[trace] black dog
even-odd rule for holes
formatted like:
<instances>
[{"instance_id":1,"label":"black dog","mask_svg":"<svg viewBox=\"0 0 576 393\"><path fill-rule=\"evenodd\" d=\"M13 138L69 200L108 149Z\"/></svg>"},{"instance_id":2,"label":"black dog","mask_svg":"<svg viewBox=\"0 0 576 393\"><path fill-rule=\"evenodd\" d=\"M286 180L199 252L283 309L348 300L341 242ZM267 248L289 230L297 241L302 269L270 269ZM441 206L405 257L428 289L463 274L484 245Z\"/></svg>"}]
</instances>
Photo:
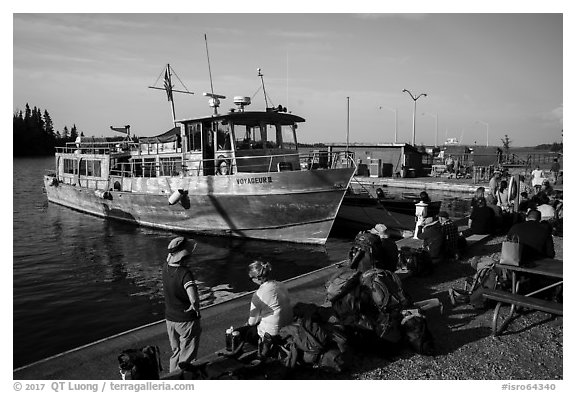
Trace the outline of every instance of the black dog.
<instances>
[{"instance_id":1,"label":"black dog","mask_svg":"<svg viewBox=\"0 0 576 393\"><path fill-rule=\"evenodd\" d=\"M123 380L156 380L160 379L160 372L162 369L160 361L160 354L158 346L147 346L140 349L129 349L122 351L118 358L120 373Z\"/></svg>"}]
</instances>

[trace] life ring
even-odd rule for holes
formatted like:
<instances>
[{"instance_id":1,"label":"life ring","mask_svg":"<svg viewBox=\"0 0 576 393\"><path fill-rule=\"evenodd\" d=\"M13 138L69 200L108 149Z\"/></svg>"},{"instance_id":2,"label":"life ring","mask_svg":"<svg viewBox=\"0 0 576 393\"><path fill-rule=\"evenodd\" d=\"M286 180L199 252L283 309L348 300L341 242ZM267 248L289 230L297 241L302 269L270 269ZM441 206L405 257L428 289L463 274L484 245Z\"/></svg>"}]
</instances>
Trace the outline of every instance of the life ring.
<instances>
[{"instance_id":1,"label":"life ring","mask_svg":"<svg viewBox=\"0 0 576 393\"><path fill-rule=\"evenodd\" d=\"M508 200L510 203L516 198L518 190L518 186L516 178L516 176L511 176L510 179L508 187Z\"/></svg>"},{"instance_id":2,"label":"life ring","mask_svg":"<svg viewBox=\"0 0 576 393\"><path fill-rule=\"evenodd\" d=\"M216 167L216 174L219 175L228 175L232 174L232 168L230 160L226 159L227 158L223 156L219 156L218 159Z\"/></svg>"}]
</instances>

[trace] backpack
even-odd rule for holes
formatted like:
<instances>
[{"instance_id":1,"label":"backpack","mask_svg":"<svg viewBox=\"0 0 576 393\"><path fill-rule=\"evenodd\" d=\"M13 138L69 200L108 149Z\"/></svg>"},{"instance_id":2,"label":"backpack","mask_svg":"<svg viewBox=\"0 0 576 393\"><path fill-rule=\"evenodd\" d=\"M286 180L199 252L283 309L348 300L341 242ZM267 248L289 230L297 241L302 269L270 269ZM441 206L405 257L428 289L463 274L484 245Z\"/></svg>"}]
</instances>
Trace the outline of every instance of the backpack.
<instances>
[{"instance_id":1,"label":"backpack","mask_svg":"<svg viewBox=\"0 0 576 393\"><path fill-rule=\"evenodd\" d=\"M425 355L433 355L435 351L433 338L428 328L425 316L421 314L419 309L408 309L402 311L402 315L401 326L404 339L410 348L414 350L417 353Z\"/></svg>"},{"instance_id":2,"label":"backpack","mask_svg":"<svg viewBox=\"0 0 576 393\"><path fill-rule=\"evenodd\" d=\"M387 270L377 269L370 269L362 274L360 281L362 285L369 293L373 304L383 313L389 312L396 309L400 309L406 307L411 304L403 289L400 278L394 273Z\"/></svg>"},{"instance_id":3,"label":"backpack","mask_svg":"<svg viewBox=\"0 0 576 393\"><path fill-rule=\"evenodd\" d=\"M349 253L350 268L364 272L367 270L377 267L384 267L385 262L384 259L384 251L380 237L372 233L365 231L357 233Z\"/></svg>"},{"instance_id":4,"label":"backpack","mask_svg":"<svg viewBox=\"0 0 576 393\"><path fill-rule=\"evenodd\" d=\"M399 268L409 271L415 276L425 276L431 273L433 267L432 260L429 253L424 249L413 249L409 247L401 247L399 254Z\"/></svg>"},{"instance_id":5,"label":"backpack","mask_svg":"<svg viewBox=\"0 0 576 393\"><path fill-rule=\"evenodd\" d=\"M472 307L476 309L480 309L489 308L491 305L491 301L483 297L484 289L496 289L502 286L502 280L497 271L494 264L492 264L485 267L480 268L475 275L471 278L469 298L469 302Z\"/></svg>"},{"instance_id":6,"label":"backpack","mask_svg":"<svg viewBox=\"0 0 576 393\"><path fill-rule=\"evenodd\" d=\"M361 272L353 269L345 268L337 272L325 282L326 294L326 300L334 303L348 293L355 287L358 285Z\"/></svg>"},{"instance_id":7,"label":"backpack","mask_svg":"<svg viewBox=\"0 0 576 393\"><path fill-rule=\"evenodd\" d=\"M371 323L372 329L381 340L395 344L399 344L402 338L401 327L401 310L411 304L410 301L403 291L402 284L398 276L394 273L386 270L376 269L371 269L362 274L360 279L361 285L361 308L363 313Z\"/></svg>"},{"instance_id":8,"label":"backpack","mask_svg":"<svg viewBox=\"0 0 576 393\"><path fill-rule=\"evenodd\" d=\"M291 368L295 367L299 360L306 364L316 364L319 360L322 354L326 351L330 340L330 336L326 329L320 324L311 320L310 318L300 318L295 322L280 329L279 334L284 340L284 346L288 355L285 364Z\"/></svg>"}]
</instances>

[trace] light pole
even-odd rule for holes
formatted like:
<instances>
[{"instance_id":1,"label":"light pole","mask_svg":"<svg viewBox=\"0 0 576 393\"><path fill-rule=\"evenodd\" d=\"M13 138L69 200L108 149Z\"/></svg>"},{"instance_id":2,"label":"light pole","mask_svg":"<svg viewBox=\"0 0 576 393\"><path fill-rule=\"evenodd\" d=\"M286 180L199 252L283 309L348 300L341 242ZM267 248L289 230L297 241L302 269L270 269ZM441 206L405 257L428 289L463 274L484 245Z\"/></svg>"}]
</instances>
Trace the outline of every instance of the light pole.
<instances>
[{"instance_id":1,"label":"light pole","mask_svg":"<svg viewBox=\"0 0 576 393\"><path fill-rule=\"evenodd\" d=\"M415 128L416 120L415 122L416 116L416 102L419 98L423 96L426 97L427 95L426 93L422 93L415 97L414 96L409 90L405 89L401 91L404 92L408 93L413 100L414 101L413 116L413 124L412 141L412 145L415 146Z\"/></svg>"},{"instance_id":2,"label":"light pole","mask_svg":"<svg viewBox=\"0 0 576 393\"><path fill-rule=\"evenodd\" d=\"M486 147L490 146L489 145L489 124L486 122L479 120L478 119L477 123L484 124L486 127Z\"/></svg>"},{"instance_id":3,"label":"light pole","mask_svg":"<svg viewBox=\"0 0 576 393\"><path fill-rule=\"evenodd\" d=\"M386 109L394 112L395 116L395 126L394 139L394 143L397 143L398 121L397 123L397 109L380 106L379 109Z\"/></svg>"},{"instance_id":4,"label":"light pole","mask_svg":"<svg viewBox=\"0 0 576 393\"><path fill-rule=\"evenodd\" d=\"M435 118L435 147L438 147L438 114L436 114L422 113L422 115L427 115Z\"/></svg>"}]
</instances>

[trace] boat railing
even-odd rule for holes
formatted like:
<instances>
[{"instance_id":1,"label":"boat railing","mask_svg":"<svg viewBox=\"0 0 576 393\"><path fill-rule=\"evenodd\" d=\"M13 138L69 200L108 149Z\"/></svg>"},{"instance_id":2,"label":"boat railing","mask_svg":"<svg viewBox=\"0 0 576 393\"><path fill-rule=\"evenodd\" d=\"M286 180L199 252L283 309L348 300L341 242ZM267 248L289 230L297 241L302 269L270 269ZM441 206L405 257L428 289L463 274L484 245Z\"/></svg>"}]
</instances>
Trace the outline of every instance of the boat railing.
<instances>
[{"instance_id":1,"label":"boat railing","mask_svg":"<svg viewBox=\"0 0 576 393\"><path fill-rule=\"evenodd\" d=\"M114 142L83 142L79 143L71 142L67 142L65 147L56 147L56 153L77 154L105 154L122 153L137 150L139 145L138 143L122 141L118 141Z\"/></svg>"},{"instance_id":2,"label":"boat railing","mask_svg":"<svg viewBox=\"0 0 576 393\"><path fill-rule=\"evenodd\" d=\"M221 175L240 173L275 172L288 171L330 169L354 166L354 160L343 152L332 152L328 158L315 155L298 153L233 157L226 157L220 156L213 159L203 159L185 158L183 162L181 157L161 158L148 161L139 158L126 162L118 162L110 169L110 175L120 177L142 177L146 178L166 176L200 176L208 174ZM222 161L226 161L228 173L219 173L219 167Z\"/></svg>"}]
</instances>

